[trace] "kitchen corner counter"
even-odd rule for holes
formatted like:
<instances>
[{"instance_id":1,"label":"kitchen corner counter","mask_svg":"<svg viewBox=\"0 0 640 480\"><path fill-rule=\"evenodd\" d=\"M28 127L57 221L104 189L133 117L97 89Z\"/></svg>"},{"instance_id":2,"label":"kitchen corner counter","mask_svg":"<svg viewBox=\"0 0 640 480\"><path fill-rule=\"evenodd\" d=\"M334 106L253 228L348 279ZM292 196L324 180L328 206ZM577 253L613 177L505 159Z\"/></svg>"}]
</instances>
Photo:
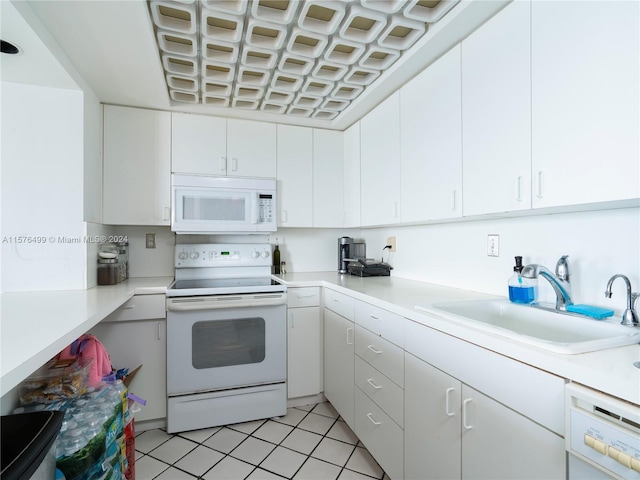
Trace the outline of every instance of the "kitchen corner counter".
<instances>
[{"instance_id":1,"label":"kitchen corner counter","mask_svg":"<svg viewBox=\"0 0 640 480\"><path fill-rule=\"evenodd\" d=\"M574 355L558 354L530 346L439 316L436 311L431 313L415 309L416 305L426 305L436 302L460 301L502 297L394 277L360 277L332 272L304 272L274 276L289 287L321 286L331 288L362 301L393 312L421 325L434 329L489 350L564 378L593 388L640 406L640 370L632 364L640 359L640 344Z\"/></svg>"},{"instance_id":2,"label":"kitchen corner counter","mask_svg":"<svg viewBox=\"0 0 640 480\"><path fill-rule=\"evenodd\" d=\"M72 342L126 302L134 295L153 294L164 294L174 277L155 277L151 278L132 278L120 284L112 286L99 286L85 290L16 292L5 292L0 294L0 343L1 347L0 362L0 396L5 394Z\"/></svg>"}]
</instances>

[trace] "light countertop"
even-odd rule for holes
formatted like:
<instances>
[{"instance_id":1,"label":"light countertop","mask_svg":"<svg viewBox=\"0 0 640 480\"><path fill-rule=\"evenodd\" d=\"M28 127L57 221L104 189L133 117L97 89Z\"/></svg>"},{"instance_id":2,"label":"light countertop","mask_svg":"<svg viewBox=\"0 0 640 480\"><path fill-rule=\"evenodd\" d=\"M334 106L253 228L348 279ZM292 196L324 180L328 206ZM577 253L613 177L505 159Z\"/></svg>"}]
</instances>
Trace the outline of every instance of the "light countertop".
<instances>
[{"instance_id":1,"label":"light countertop","mask_svg":"<svg viewBox=\"0 0 640 480\"><path fill-rule=\"evenodd\" d=\"M99 286L86 290L44 291L30 292L0 293L1 313L0 395L4 395L72 342L126 302L135 294L164 294L168 285L173 281L173 277L156 277L152 278L132 278L120 284L111 286Z\"/></svg>"},{"instance_id":2,"label":"light countertop","mask_svg":"<svg viewBox=\"0 0 640 480\"><path fill-rule=\"evenodd\" d=\"M640 369L633 366L633 362L640 361L640 344L575 355L558 354L524 344L441 317L434 313L417 310L416 305L427 305L431 303L496 298L505 298L475 292L393 277L373 277L365 278L332 272L317 272L313 273L289 273L275 277L290 287L319 286L328 287L368 303L393 312L411 320L516 360L604 392L640 406Z\"/></svg>"}]
</instances>

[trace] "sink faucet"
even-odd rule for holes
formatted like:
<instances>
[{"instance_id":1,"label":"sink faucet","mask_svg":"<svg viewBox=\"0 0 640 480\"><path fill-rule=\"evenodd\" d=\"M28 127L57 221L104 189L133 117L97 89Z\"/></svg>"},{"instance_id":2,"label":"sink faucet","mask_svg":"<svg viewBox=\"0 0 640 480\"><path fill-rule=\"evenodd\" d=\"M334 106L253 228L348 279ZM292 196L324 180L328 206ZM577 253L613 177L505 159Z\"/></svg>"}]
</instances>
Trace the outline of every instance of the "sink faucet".
<instances>
[{"instance_id":1,"label":"sink faucet","mask_svg":"<svg viewBox=\"0 0 640 480\"><path fill-rule=\"evenodd\" d=\"M631 283L626 275L616 274L610 278L607 284L605 295L606 298L612 298L612 293L611 288L613 283L617 278L621 278L625 281L627 289L627 308L623 314L621 324L625 325L638 327L640 324L637 313L634 307L636 300L640 297L640 293L632 293Z\"/></svg>"},{"instance_id":2,"label":"sink faucet","mask_svg":"<svg viewBox=\"0 0 640 480\"><path fill-rule=\"evenodd\" d=\"M553 288L556 294L556 309L566 311L566 307L573 304L571 297L571 287L570 282L569 267L567 259L569 255L564 255L557 261L555 269L555 274L542 265L536 264L531 264L524 267L520 275L526 278L537 279L540 275L547 280Z\"/></svg>"}]
</instances>

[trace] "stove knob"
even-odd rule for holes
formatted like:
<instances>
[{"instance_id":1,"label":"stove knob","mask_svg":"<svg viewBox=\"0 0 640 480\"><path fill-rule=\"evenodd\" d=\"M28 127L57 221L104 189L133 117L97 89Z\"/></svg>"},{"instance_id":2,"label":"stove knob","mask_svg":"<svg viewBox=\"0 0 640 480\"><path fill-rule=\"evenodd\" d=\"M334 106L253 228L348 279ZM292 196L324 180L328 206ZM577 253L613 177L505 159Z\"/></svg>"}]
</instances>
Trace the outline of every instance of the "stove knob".
<instances>
[{"instance_id":1,"label":"stove knob","mask_svg":"<svg viewBox=\"0 0 640 480\"><path fill-rule=\"evenodd\" d=\"M197 251L193 251L190 255L190 258L193 260L195 260L199 258L199 253Z\"/></svg>"},{"instance_id":2,"label":"stove knob","mask_svg":"<svg viewBox=\"0 0 640 480\"><path fill-rule=\"evenodd\" d=\"M270 252L268 250L264 250L262 253L262 258L268 258L270 256Z\"/></svg>"},{"instance_id":3,"label":"stove knob","mask_svg":"<svg viewBox=\"0 0 640 480\"><path fill-rule=\"evenodd\" d=\"M188 258L188 254L186 252L182 251L178 254L178 258L181 260L186 260Z\"/></svg>"},{"instance_id":4,"label":"stove knob","mask_svg":"<svg viewBox=\"0 0 640 480\"><path fill-rule=\"evenodd\" d=\"M256 259L260 257L260 252L257 250L253 250L251 254L252 258Z\"/></svg>"}]
</instances>

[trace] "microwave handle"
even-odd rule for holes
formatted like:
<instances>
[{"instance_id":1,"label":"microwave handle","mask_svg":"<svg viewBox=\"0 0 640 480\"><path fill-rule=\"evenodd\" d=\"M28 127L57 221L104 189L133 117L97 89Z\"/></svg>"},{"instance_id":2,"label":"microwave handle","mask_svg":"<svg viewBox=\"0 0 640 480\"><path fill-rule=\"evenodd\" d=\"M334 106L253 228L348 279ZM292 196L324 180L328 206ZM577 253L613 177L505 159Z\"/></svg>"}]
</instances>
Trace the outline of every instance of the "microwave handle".
<instances>
[{"instance_id":1,"label":"microwave handle","mask_svg":"<svg viewBox=\"0 0 640 480\"><path fill-rule=\"evenodd\" d=\"M259 222L260 213L259 206L259 197L260 195L257 191L253 196L253 203L252 207L253 211L253 218L252 223L254 224L258 224Z\"/></svg>"}]
</instances>

